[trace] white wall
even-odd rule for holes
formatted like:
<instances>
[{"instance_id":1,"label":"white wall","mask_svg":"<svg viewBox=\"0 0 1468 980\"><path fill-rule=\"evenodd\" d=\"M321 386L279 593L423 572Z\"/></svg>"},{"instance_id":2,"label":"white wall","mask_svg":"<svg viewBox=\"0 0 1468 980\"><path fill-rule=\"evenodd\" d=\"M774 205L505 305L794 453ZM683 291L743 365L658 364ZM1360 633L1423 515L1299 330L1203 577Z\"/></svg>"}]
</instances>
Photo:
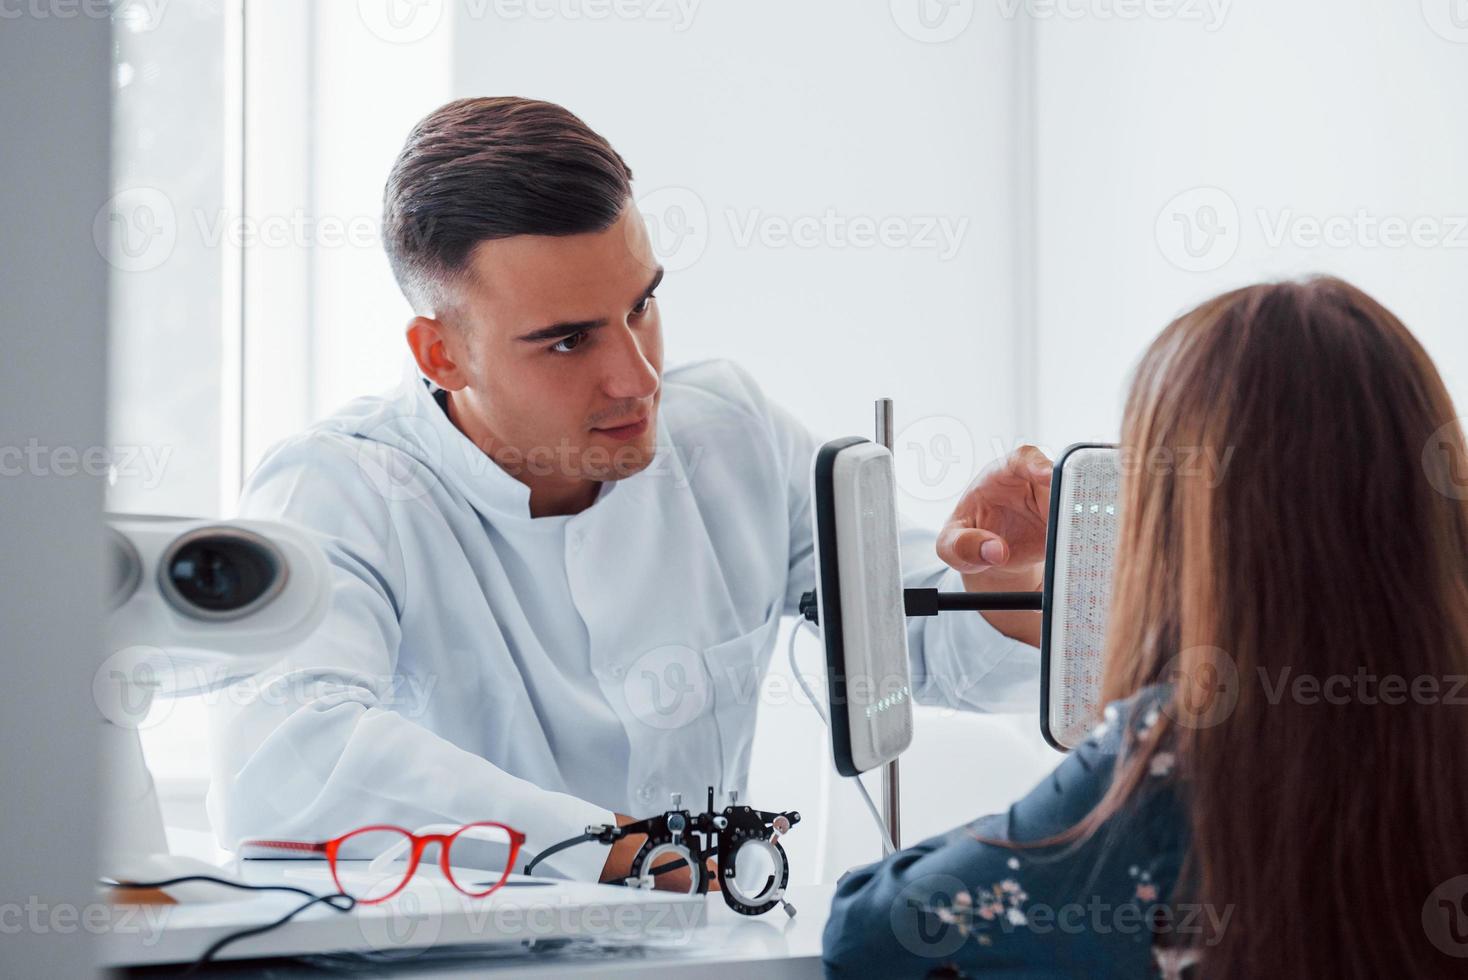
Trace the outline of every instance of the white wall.
<instances>
[{"instance_id":1,"label":"white wall","mask_svg":"<svg viewBox=\"0 0 1468 980\"><path fill-rule=\"evenodd\" d=\"M1234 0L1221 18L1105 18L1094 13L1108 5L1077 2L1068 8L1090 14L1038 16L1038 294L1041 439L1051 446L1117 433L1125 377L1146 344L1172 317L1211 294L1252 281L1323 271L1347 277L1378 297L1424 339L1460 404L1468 397L1468 336L1462 312L1468 302L1468 135L1461 94L1468 89L1468 13L1457 0ZM1422 221L1421 232L1453 238L1451 244L1390 246L1390 222ZM1344 218L1353 225L1360 211L1365 232L1346 229L1339 246L1317 242L1309 222ZM1210 241L1201 234L1217 215L1221 233ZM1179 12L1205 9L1201 3L1171 4ZM1194 256L1179 235L1191 225ZM1175 196L1195 188L1213 188L1176 200Z\"/></svg>"},{"instance_id":2,"label":"white wall","mask_svg":"<svg viewBox=\"0 0 1468 980\"><path fill-rule=\"evenodd\" d=\"M752 367L768 390L820 432L869 432L873 397L896 397L900 422L931 414L955 414L988 433L1009 434L1015 393L1008 371L1013 314L1009 169L1011 24L982 21L948 44L921 44L900 31L885 4L707 0L682 31L667 21L472 18L461 4L457 26L454 94L524 94L562 102L607 136L632 165L639 197L670 245L681 205L693 234L665 258L671 269L661 297L670 360L730 356ZM784 222L824 217L828 208L843 220L894 218L898 234L919 238L928 217L965 229L953 254L927 247L849 247L842 231L820 232L809 249L779 239Z\"/></svg>"},{"instance_id":3,"label":"white wall","mask_svg":"<svg viewBox=\"0 0 1468 980\"><path fill-rule=\"evenodd\" d=\"M110 315L108 430L117 463L109 481L106 506L113 512L217 516L238 488L238 365L229 339L238 339L237 297L231 288L240 258L225 242L224 216L237 208L231 193L237 186L238 167L230 164L238 126L229 44L235 25L233 5L217 3L168 9L116 4L119 14L113 39L112 182L115 194L108 213L114 266L110 284Z\"/></svg>"},{"instance_id":4,"label":"white wall","mask_svg":"<svg viewBox=\"0 0 1468 980\"><path fill-rule=\"evenodd\" d=\"M314 0L250 0L246 9L246 209L259 236L245 257L245 472L251 470L270 446L351 399L395 385L408 355L402 333L412 313L395 284L380 242L381 199L386 176L412 124L450 98L451 18L441 3L405 4L401 0L355 3ZM403 44L385 14L400 7L419 18L436 13L433 32Z\"/></svg>"}]
</instances>

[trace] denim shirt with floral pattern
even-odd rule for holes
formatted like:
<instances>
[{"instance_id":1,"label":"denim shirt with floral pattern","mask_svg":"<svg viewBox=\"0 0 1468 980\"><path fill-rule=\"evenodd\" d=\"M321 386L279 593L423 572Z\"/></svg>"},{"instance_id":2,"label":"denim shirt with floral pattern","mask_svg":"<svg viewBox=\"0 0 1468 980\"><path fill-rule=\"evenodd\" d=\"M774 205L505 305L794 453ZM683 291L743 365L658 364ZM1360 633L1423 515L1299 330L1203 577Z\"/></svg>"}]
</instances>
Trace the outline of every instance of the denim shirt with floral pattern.
<instances>
[{"instance_id":1,"label":"denim shirt with floral pattern","mask_svg":"<svg viewBox=\"0 0 1468 980\"><path fill-rule=\"evenodd\" d=\"M1174 896L1187 843L1187 822L1173 772L1174 754L1160 745L1141 789L1090 838L1060 845L1007 847L1004 843L1040 841L1071 829L1098 804L1110 785L1115 764L1129 741L1125 733L1145 734L1167 709L1169 689L1158 685L1106 708L1104 719L1047 779L1004 814L986 817L847 873L839 882L824 935L824 960L827 976L923 977L933 973L945 976L1186 978L1209 933L1225 925L1212 910L1176 901Z\"/></svg>"}]
</instances>

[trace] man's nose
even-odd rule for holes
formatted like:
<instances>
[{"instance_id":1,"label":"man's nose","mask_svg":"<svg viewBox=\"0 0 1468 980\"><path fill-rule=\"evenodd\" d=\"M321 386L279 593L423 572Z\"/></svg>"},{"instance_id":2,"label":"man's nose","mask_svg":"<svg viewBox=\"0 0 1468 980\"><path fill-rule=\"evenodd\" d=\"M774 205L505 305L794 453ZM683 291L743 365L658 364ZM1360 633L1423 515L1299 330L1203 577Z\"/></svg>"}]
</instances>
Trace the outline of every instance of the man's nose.
<instances>
[{"instance_id":1,"label":"man's nose","mask_svg":"<svg viewBox=\"0 0 1468 980\"><path fill-rule=\"evenodd\" d=\"M615 339L607 368L606 393L611 398L647 400L656 393L659 383L659 374L656 365L648 358L643 342L635 332L624 325L615 329Z\"/></svg>"}]
</instances>

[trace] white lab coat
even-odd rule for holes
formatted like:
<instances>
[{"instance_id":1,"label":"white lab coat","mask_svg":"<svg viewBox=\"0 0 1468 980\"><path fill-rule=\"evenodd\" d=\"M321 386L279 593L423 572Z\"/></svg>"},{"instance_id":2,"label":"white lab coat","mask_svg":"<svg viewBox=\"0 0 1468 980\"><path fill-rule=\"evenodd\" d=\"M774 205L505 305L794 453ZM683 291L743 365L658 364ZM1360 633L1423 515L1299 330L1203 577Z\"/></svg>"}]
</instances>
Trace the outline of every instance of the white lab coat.
<instances>
[{"instance_id":1,"label":"white lab coat","mask_svg":"<svg viewBox=\"0 0 1468 980\"><path fill-rule=\"evenodd\" d=\"M324 626L268 672L219 700L211 712L214 773L208 803L215 830L226 848L247 836L325 839L366 823L502 821L527 834L526 856L621 812L639 817L662 811L674 790L698 807L712 784L720 796L746 787L758 701L780 621L814 585L808 473L818 440L764 396L747 373L727 362L708 361L665 372L657 455L647 471L603 486L594 505L573 517L529 518L528 488L489 460L449 420L426 383L415 376L387 396L358 399L322 423L274 448L251 477L242 496L241 515L294 522L318 533L334 570L333 601ZM1038 652L995 631L978 613L953 613L909 622L914 697L919 701L975 710L1033 710L1037 702ZM962 590L961 578L936 558L933 532L903 527L903 559L906 584ZM574 879L597 880L606 848L587 844L554 855L544 865Z\"/></svg>"}]
</instances>

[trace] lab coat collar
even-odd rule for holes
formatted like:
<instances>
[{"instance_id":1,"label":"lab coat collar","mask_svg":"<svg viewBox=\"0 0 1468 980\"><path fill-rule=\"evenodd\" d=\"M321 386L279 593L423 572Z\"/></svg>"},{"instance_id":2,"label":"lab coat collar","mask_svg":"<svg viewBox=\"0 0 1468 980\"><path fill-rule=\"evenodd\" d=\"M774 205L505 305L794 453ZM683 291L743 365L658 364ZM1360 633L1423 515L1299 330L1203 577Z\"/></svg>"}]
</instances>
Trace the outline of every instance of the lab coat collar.
<instances>
[{"instance_id":1,"label":"lab coat collar","mask_svg":"<svg viewBox=\"0 0 1468 980\"><path fill-rule=\"evenodd\" d=\"M418 445L400 446L422 462L440 479L460 492L478 512L495 519L515 522L534 529L552 530L565 524L572 514L535 518L530 514L530 488L503 468L459 430L437 399L436 392L441 390L415 371L405 381L403 414L416 421L409 441ZM603 481L590 510L596 508L615 488L618 481Z\"/></svg>"}]
</instances>

